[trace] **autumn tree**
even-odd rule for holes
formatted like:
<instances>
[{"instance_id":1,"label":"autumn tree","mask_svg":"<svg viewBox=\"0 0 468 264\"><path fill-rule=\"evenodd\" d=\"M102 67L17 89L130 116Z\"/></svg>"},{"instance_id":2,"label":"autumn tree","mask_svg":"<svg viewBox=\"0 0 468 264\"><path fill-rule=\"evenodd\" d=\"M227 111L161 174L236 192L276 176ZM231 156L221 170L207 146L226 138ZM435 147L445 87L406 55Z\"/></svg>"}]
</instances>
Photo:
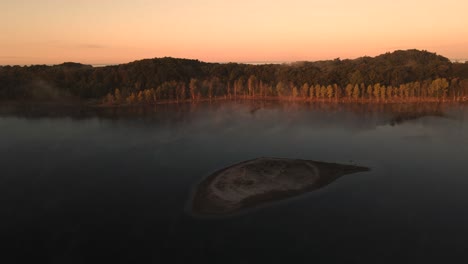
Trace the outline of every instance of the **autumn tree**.
<instances>
[{"instance_id":1,"label":"autumn tree","mask_svg":"<svg viewBox=\"0 0 468 264\"><path fill-rule=\"evenodd\" d=\"M134 93L132 92L126 99L127 104L135 104L136 102L136 97Z\"/></svg>"},{"instance_id":2,"label":"autumn tree","mask_svg":"<svg viewBox=\"0 0 468 264\"><path fill-rule=\"evenodd\" d=\"M298 88L295 86L293 86L292 89L292 96L293 98L297 98L299 94Z\"/></svg>"},{"instance_id":3,"label":"autumn tree","mask_svg":"<svg viewBox=\"0 0 468 264\"><path fill-rule=\"evenodd\" d=\"M370 100L373 96L373 87L372 85L368 85L367 88L366 92L368 100L369 98Z\"/></svg>"},{"instance_id":4,"label":"autumn tree","mask_svg":"<svg viewBox=\"0 0 468 264\"><path fill-rule=\"evenodd\" d=\"M177 84L176 97L177 101L181 100L185 100L186 96L186 88L185 83L181 82Z\"/></svg>"},{"instance_id":5,"label":"autumn tree","mask_svg":"<svg viewBox=\"0 0 468 264\"><path fill-rule=\"evenodd\" d=\"M376 100L379 100L380 96L380 83L376 83L378 84L374 84L373 94Z\"/></svg>"},{"instance_id":6,"label":"autumn tree","mask_svg":"<svg viewBox=\"0 0 468 264\"><path fill-rule=\"evenodd\" d=\"M392 86L388 86L386 89L386 92L387 96L386 94L387 99L392 99L393 93L393 88Z\"/></svg>"},{"instance_id":7,"label":"autumn tree","mask_svg":"<svg viewBox=\"0 0 468 264\"><path fill-rule=\"evenodd\" d=\"M192 100L195 100L198 93L199 87L199 83L197 79L192 78L190 81L189 87Z\"/></svg>"},{"instance_id":8,"label":"autumn tree","mask_svg":"<svg viewBox=\"0 0 468 264\"><path fill-rule=\"evenodd\" d=\"M276 91L278 95L279 97L280 95L280 97L285 95L286 91L286 85L282 82L281 81L277 83L276 87Z\"/></svg>"},{"instance_id":9,"label":"autumn tree","mask_svg":"<svg viewBox=\"0 0 468 264\"><path fill-rule=\"evenodd\" d=\"M414 85L413 87L414 91L414 95L413 96L417 97L421 97L421 86L420 82L416 81L415 83L414 81Z\"/></svg>"},{"instance_id":10,"label":"autumn tree","mask_svg":"<svg viewBox=\"0 0 468 264\"><path fill-rule=\"evenodd\" d=\"M230 100L232 98L231 87L231 82L228 81L227 88L227 95L229 98Z\"/></svg>"},{"instance_id":11,"label":"autumn tree","mask_svg":"<svg viewBox=\"0 0 468 264\"><path fill-rule=\"evenodd\" d=\"M315 91L315 96L316 98L320 98L321 96L321 86L317 84L314 89Z\"/></svg>"},{"instance_id":12,"label":"autumn tree","mask_svg":"<svg viewBox=\"0 0 468 264\"><path fill-rule=\"evenodd\" d=\"M143 93L144 100L146 104L149 104L153 103L152 100L153 96L152 95L152 91L149 89L145 89Z\"/></svg>"},{"instance_id":13,"label":"autumn tree","mask_svg":"<svg viewBox=\"0 0 468 264\"><path fill-rule=\"evenodd\" d=\"M434 80L433 80L430 86L430 90L432 95L438 98L442 97L444 100L447 93L447 89L449 85L447 80L444 78L439 78Z\"/></svg>"},{"instance_id":14,"label":"autumn tree","mask_svg":"<svg viewBox=\"0 0 468 264\"><path fill-rule=\"evenodd\" d=\"M354 87L353 94L353 98L357 100L358 98L359 100L360 95L360 91L359 86L357 83Z\"/></svg>"},{"instance_id":15,"label":"autumn tree","mask_svg":"<svg viewBox=\"0 0 468 264\"><path fill-rule=\"evenodd\" d=\"M265 92L265 96L273 96L274 94L274 90L272 86L270 85L266 85L264 89Z\"/></svg>"},{"instance_id":16,"label":"autumn tree","mask_svg":"<svg viewBox=\"0 0 468 264\"><path fill-rule=\"evenodd\" d=\"M265 86L262 80L261 79L258 85L258 94L261 96L259 97L264 97L265 95Z\"/></svg>"},{"instance_id":17,"label":"autumn tree","mask_svg":"<svg viewBox=\"0 0 468 264\"><path fill-rule=\"evenodd\" d=\"M350 99L352 97L353 91L353 86L352 84L348 84L345 89L346 96Z\"/></svg>"},{"instance_id":18,"label":"autumn tree","mask_svg":"<svg viewBox=\"0 0 468 264\"><path fill-rule=\"evenodd\" d=\"M257 84L257 78L253 75L252 74L249 78L247 83L248 87L249 96L255 96L255 92Z\"/></svg>"},{"instance_id":19,"label":"autumn tree","mask_svg":"<svg viewBox=\"0 0 468 264\"><path fill-rule=\"evenodd\" d=\"M116 88L114 92L114 100L116 103L120 103L122 101L122 97L120 89Z\"/></svg>"},{"instance_id":20,"label":"autumn tree","mask_svg":"<svg viewBox=\"0 0 468 264\"><path fill-rule=\"evenodd\" d=\"M327 90L326 94L328 98L329 99L333 98L334 93L333 86L329 85L327 86Z\"/></svg>"},{"instance_id":21,"label":"autumn tree","mask_svg":"<svg viewBox=\"0 0 468 264\"><path fill-rule=\"evenodd\" d=\"M321 98L325 98L326 96L327 90L326 86L322 85L320 88L320 96Z\"/></svg>"},{"instance_id":22,"label":"autumn tree","mask_svg":"<svg viewBox=\"0 0 468 264\"><path fill-rule=\"evenodd\" d=\"M398 97L400 98L404 98L405 91L406 87L402 84L398 87Z\"/></svg>"},{"instance_id":23,"label":"autumn tree","mask_svg":"<svg viewBox=\"0 0 468 264\"><path fill-rule=\"evenodd\" d=\"M309 87L308 83L304 83L301 88L301 93L300 93L302 98L307 98L309 93Z\"/></svg>"},{"instance_id":24,"label":"autumn tree","mask_svg":"<svg viewBox=\"0 0 468 264\"><path fill-rule=\"evenodd\" d=\"M312 101L315 96L314 84L313 86L312 84L309 88L309 97Z\"/></svg>"},{"instance_id":25,"label":"autumn tree","mask_svg":"<svg viewBox=\"0 0 468 264\"><path fill-rule=\"evenodd\" d=\"M384 102L386 95L386 88L383 84L380 88L380 96L381 100L383 100Z\"/></svg>"},{"instance_id":26,"label":"autumn tree","mask_svg":"<svg viewBox=\"0 0 468 264\"><path fill-rule=\"evenodd\" d=\"M143 93L142 91L139 91L137 95L137 101L138 103L142 103L144 102L144 98Z\"/></svg>"},{"instance_id":27,"label":"autumn tree","mask_svg":"<svg viewBox=\"0 0 468 264\"><path fill-rule=\"evenodd\" d=\"M241 77L235 81L234 88L234 95L235 97L243 95L245 95L244 83L244 79Z\"/></svg>"}]
</instances>

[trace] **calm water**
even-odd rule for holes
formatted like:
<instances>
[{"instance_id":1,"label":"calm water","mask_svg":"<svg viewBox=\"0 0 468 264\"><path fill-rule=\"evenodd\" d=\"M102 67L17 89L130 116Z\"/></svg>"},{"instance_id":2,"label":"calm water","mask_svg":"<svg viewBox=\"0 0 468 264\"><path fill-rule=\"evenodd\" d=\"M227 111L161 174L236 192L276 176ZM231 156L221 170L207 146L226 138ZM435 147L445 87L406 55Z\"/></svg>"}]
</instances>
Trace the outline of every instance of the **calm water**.
<instances>
[{"instance_id":1,"label":"calm water","mask_svg":"<svg viewBox=\"0 0 468 264\"><path fill-rule=\"evenodd\" d=\"M243 103L160 106L155 109L112 110L64 114L56 110L52 116L25 114L3 114L0 118L0 221L1 263L23 262L28 259L53 263L152 263L170 263L201 260L212 263L467 263L468 254L468 107L456 106L418 105L380 106L358 105L351 106L261 103ZM368 166L372 171L345 176L320 190L236 216L218 219L195 219L185 210L191 191L198 182L212 172L231 164L262 156L296 158ZM161 262L169 257L172 261Z\"/></svg>"}]
</instances>

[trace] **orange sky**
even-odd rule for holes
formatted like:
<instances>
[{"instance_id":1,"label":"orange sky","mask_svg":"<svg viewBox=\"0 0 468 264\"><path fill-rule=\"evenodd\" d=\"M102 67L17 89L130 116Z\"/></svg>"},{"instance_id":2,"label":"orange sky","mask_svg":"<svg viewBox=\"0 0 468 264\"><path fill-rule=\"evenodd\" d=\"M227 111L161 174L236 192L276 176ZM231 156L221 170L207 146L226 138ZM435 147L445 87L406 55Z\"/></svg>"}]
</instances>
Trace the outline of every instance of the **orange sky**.
<instances>
[{"instance_id":1,"label":"orange sky","mask_svg":"<svg viewBox=\"0 0 468 264\"><path fill-rule=\"evenodd\" d=\"M468 59L468 1L456 0L404 0L383 1L373 0L331 0L325 1L303 0L241 0L233 1L211 0L132 0L0 0L0 64L51 64L72 61L93 64L105 64L122 63L144 58L169 56L200 59L206 61L226 62L230 61L249 62L310 60L341 58L351 58L367 55L371 56L398 49L425 49L453 59Z\"/></svg>"}]
</instances>

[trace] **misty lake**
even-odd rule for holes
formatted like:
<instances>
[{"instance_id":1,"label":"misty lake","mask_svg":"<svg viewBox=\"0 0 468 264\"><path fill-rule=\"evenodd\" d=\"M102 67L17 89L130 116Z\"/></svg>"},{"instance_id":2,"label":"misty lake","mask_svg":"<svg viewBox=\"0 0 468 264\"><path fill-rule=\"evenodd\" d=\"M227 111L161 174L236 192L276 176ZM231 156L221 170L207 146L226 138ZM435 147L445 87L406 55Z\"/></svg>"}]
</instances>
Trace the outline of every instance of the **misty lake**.
<instances>
[{"instance_id":1,"label":"misty lake","mask_svg":"<svg viewBox=\"0 0 468 264\"><path fill-rule=\"evenodd\" d=\"M152 263L172 263L201 260L218 263L466 263L468 258L468 107L454 104L351 105L262 102L221 102L161 106L150 109L101 109L74 111L55 111L51 114L5 111L0 116L0 229L2 246L1 263L14 263L32 259L38 262L53 263ZM202 218L193 216L187 208L193 190L200 181L212 173L229 165L260 157L276 157L352 164L369 167L370 171L346 175L318 190L270 204L242 214L219 218Z\"/></svg>"}]
</instances>

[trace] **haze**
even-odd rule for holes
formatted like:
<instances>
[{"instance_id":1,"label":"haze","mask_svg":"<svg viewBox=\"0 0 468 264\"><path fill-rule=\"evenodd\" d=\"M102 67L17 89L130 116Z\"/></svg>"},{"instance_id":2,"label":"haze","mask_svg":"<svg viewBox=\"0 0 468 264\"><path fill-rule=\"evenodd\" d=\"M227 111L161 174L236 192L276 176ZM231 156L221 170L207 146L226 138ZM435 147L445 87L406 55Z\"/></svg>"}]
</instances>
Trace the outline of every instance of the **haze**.
<instances>
[{"instance_id":1,"label":"haze","mask_svg":"<svg viewBox=\"0 0 468 264\"><path fill-rule=\"evenodd\" d=\"M126 1L120 0L82 1L50 0L2 0L0 4L0 64L51 64L72 61L93 64L107 64L122 63L144 58L169 56L198 59L211 62L257 62L331 59L336 57L351 58L367 55L371 56L398 49L425 49L453 59L468 59L468 1L452 0L441 1L429 0L401 1L341 0L321 1L299 0L278 1L256 0L219 1L211 0L190 1L174 0L140 0Z\"/></svg>"}]
</instances>

